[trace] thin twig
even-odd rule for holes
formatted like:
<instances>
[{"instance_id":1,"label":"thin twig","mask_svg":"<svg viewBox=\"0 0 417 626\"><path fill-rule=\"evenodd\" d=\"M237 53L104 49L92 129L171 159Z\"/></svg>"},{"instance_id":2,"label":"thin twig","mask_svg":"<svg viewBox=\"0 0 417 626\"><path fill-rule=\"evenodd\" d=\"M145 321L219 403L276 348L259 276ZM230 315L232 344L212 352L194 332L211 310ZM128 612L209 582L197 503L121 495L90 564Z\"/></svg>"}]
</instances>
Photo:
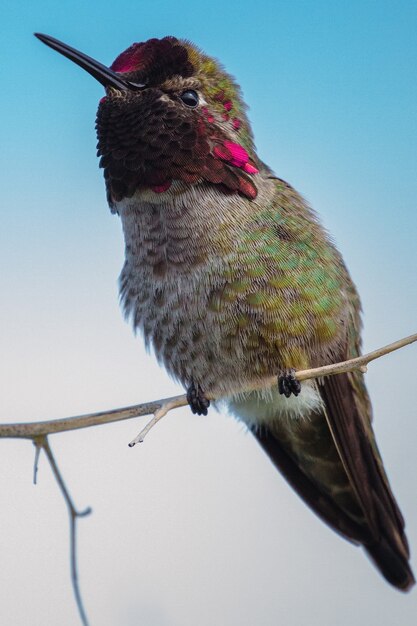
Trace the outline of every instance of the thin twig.
<instances>
[{"instance_id":1,"label":"thin twig","mask_svg":"<svg viewBox=\"0 0 417 626\"><path fill-rule=\"evenodd\" d=\"M79 613L83 626L88 626L88 621L83 604L79 587L78 577L76 541L77 519L90 513L91 509L80 512L76 510L53 455L46 435L95 426L146 415L153 414L153 418L141 431L137 437L130 442L129 446L133 447L136 443L141 442L154 425L160 421L170 410L187 405L186 394L170 398L123 408L84 415L40 422L4 424L0 426L0 438L20 438L31 439L36 447L34 466L34 482L36 482L40 452L44 450L50 464L52 471L67 505L70 519L70 537L71 577L73 589ZM344 362L296 372L296 376L300 381L357 370L366 372L368 363L384 355L417 341L417 333L362 356ZM276 384L276 376L252 384L246 388L235 389L230 395L270 387ZM215 400L220 398L214 394L207 397L211 400Z\"/></svg>"},{"instance_id":2,"label":"thin twig","mask_svg":"<svg viewBox=\"0 0 417 626\"><path fill-rule=\"evenodd\" d=\"M75 598L81 621L84 626L88 626L88 621L82 599L78 580L76 530L77 530L76 523L78 518L85 516L91 513L91 509L88 508L83 511L77 511L57 465L47 438L45 435L36 445L43 449L49 461L52 471L67 505L70 521L70 545L71 567L71 579Z\"/></svg>"},{"instance_id":3,"label":"thin twig","mask_svg":"<svg viewBox=\"0 0 417 626\"><path fill-rule=\"evenodd\" d=\"M417 333L375 350L359 357L343 362L324 366L317 368L296 372L296 376L300 381L315 378L343 373L353 371L358 369L362 371L362 368L366 367L369 363L383 356L417 341Z\"/></svg>"},{"instance_id":4,"label":"thin twig","mask_svg":"<svg viewBox=\"0 0 417 626\"><path fill-rule=\"evenodd\" d=\"M367 365L372 361L407 345L417 341L417 334L415 334L359 357L342 362L311 369L296 371L295 376L300 381L343 373L358 370L364 373L367 371ZM137 443L142 443L145 437L157 422L168 413L171 409L181 407L187 405L187 399L186 395L181 395L163 402L160 408L154 413L154 417L148 423L132 441L128 444L131 448ZM277 384L277 376L268 378L252 383L248 389L241 389L236 391L254 391L267 388ZM217 400L216 396L207 395L208 400Z\"/></svg>"},{"instance_id":5,"label":"thin twig","mask_svg":"<svg viewBox=\"0 0 417 626\"><path fill-rule=\"evenodd\" d=\"M13 423L0 425L0 438L20 438L33 439L44 435L101 425L156 413L160 409L164 410L167 404L175 408L187 405L186 394L169 398L109 411L105 411L78 416L46 421L41 421L26 423ZM417 333L362 356L344 362L296 372L296 376L300 381L362 369L370 362L398 349L417 341ZM251 384L244 388L237 388L228 395L271 387L276 383L276 377L274 376ZM217 400L218 396L214 394L206 396L211 400Z\"/></svg>"},{"instance_id":6,"label":"thin twig","mask_svg":"<svg viewBox=\"0 0 417 626\"><path fill-rule=\"evenodd\" d=\"M154 425L161 419L171 410L185 405L183 401L184 396L178 396L178 397L169 399L162 404L159 409L155 411L154 416L148 423L140 432L128 445L131 447L135 446L138 443L143 443L144 438ZM187 399L185 403L187 403Z\"/></svg>"},{"instance_id":7,"label":"thin twig","mask_svg":"<svg viewBox=\"0 0 417 626\"><path fill-rule=\"evenodd\" d=\"M46 435L97 426L142 416L152 414L162 406L166 402L174 398L169 398L160 400L107 411L102 411L83 415L45 421L28 422L18 423L0 424L0 438L12 438L33 439Z\"/></svg>"},{"instance_id":8,"label":"thin twig","mask_svg":"<svg viewBox=\"0 0 417 626\"><path fill-rule=\"evenodd\" d=\"M42 449L42 445L37 438L33 440L35 447L34 469L33 470L33 484L36 485L37 483L37 479L38 469L40 454Z\"/></svg>"}]
</instances>

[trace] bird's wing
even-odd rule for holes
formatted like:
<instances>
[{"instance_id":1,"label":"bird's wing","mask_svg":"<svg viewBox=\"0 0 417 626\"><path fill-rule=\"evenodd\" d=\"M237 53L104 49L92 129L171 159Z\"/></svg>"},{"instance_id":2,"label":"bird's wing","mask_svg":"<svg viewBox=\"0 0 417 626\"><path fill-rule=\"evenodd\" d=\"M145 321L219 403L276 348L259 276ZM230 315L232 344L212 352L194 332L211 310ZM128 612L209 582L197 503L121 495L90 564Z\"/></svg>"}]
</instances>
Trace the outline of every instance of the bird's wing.
<instances>
[{"instance_id":1,"label":"bird's wing","mask_svg":"<svg viewBox=\"0 0 417 626\"><path fill-rule=\"evenodd\" d=\"M317 386L324 404L321 410L294 424L289 420L280 420L271 431L264 428L254 434L274 463L292 486L313 510L334 529L347 538L362 544L387 580L396 587L406 590L414 583L414 577L408 564L409 554L407 540L404 533L404 521L389 485L376 444L370 420L370 406L362 374L356 372L327 377ZM352 357L352 346L346 346L340 360Z\"/></svg>"}]
</instances>

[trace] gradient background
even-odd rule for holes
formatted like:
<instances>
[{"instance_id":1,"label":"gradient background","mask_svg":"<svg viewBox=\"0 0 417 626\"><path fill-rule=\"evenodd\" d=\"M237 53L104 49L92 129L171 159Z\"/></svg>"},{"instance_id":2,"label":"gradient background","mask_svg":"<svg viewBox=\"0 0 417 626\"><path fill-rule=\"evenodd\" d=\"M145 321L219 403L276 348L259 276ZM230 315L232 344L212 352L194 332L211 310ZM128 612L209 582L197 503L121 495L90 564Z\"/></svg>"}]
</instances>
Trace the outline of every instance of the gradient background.
<instances>
[{"instance_id":1,"label":"gradient background","mask_svg":"<svg viewBox=\"0 0 417 626\"><path fill-rule=\"evenodd\" d=\"M417 287L416 273L417 37L417 5L415 1L218 2L148 1L90 2L54 0L2 4L0 114L1 118L0 347L0 418L3 422L54 418L126 405L180 393L123 321L117 301L117 278L124 258L120 221L108 211L95 153L94 116L102 87L74 65L33 38L33 30L48 33L107 63L134 41L171 34L190 39L222 60L243 86L261 157L308 198L336 239L362 295L365 317L364 348L370 350L416 331ZM79 568L83 595L92 626L295 626L414 625L417 613L417 591L404 596L385 584L361 552L328 530L289 489L250 436L232 418L211 412L206 419L178 409L156 427L143 445L128 450L127 443L145 423L143 419L51 437L51 444L78 507L93 506L93 515L79 523ZM69 578L67 511L45 459L41 458L38 487L31 484L34 447L26 441L1 441L0 623L16 626L67 626L79 624ZM374 404L378 439L395 492L403 510L417 570L417 426L415 402L417 352L414 345L371 365L367 378Z\"/></svg>"}]
</instances>

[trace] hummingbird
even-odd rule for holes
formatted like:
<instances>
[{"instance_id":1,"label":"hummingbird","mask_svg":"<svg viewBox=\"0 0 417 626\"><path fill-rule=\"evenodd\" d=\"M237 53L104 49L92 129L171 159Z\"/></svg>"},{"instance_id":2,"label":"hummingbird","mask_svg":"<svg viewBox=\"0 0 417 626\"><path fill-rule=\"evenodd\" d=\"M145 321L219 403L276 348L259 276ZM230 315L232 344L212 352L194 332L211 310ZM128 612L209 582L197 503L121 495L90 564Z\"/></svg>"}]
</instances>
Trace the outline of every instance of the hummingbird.
<instances>
[{"instance_id":1,"label":"hummingbird","mask_svg":"<svg viewBox=\"0 0 417 626\"><path fill-rule=\"evenodd\" d=\"M390 486L373 433L371 405L362 373L357 371L299 383L295 371L358 357L361 349L361 306L359 296L339 251L306 200L259 159L240 87L219 62L188 41L169 36L132 44L108 67L50 36L35 34L43 42L77 64L103 85L106 93L99 103L96 122L100 161L111 211L120 216L125 239L125 261L120 278L120 295L124 312L171 376L185 387L192 412L207 415L210 397L220 398L229 411L245 424L293 489L324 522L348 541L361 546L389 583L404 592L414 584L403 518ZM272 375L277 377L276 386L250 391Z\"/></svg>"}]
</instances>

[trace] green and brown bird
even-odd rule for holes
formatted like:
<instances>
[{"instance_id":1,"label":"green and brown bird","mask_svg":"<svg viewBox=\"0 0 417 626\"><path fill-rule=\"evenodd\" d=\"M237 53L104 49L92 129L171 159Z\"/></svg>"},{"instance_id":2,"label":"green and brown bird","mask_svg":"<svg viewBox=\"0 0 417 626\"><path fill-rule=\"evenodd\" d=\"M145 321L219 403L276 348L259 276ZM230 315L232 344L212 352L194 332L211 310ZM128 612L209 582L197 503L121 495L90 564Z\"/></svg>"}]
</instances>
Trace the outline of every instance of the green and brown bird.
<instances>
[{"instance_id":1,"label":"green and brown bird","mask_svg":"<svg viewBox=\"0 0 417 626\"><path fill-rule=\"evenodd\" d=\"M37 35L41 40L85 69L106 88L97 113L98 152L105 177L109 206L122 219L127 255L120 279L121 298L125 312L169 373L186 387L192 411L205 414L209 403L205 395L224 398L229 410L245 423L293 488L322 519L345 538L363 546L389 583L407 591L414 582L402 515L392 494L371 427L371 407L361 372L354 372L303 383L302 390L293 371L356 357L360 352L360 299L341 256L311 208L291 186L279 178L258 158L239 86L221 65L189 42L170 37L132 44L109 68L49 36ZM275 374L279 379L276 387L254 392L242 391Z\"/></svg>"}]
</instances>

